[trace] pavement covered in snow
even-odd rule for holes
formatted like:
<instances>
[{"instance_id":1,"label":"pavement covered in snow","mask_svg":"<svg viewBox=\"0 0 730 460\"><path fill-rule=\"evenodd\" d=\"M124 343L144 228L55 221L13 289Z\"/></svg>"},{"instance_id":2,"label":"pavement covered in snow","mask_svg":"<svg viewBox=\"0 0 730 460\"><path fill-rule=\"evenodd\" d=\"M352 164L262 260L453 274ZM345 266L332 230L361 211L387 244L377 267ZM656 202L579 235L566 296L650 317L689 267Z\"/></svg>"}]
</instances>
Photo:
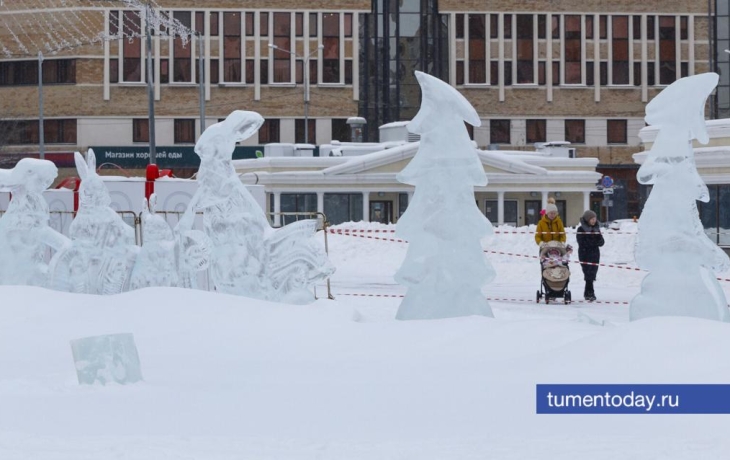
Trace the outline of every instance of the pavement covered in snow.
<instances>
[{"instance_id":1,"label":"pavement covered in snow","mask_svg":"<svg viewBox=\"0 0 730 460\"><path fill-rule=\"evenodd\" d=\"M629 323L627 302L637 293L644 273L633 269L634 226L622 227L622 233L607 231L601 262L615 266L599 268L595 303L535 304L540 277L532 229L501 227L493 239L482 242L498 278L484 288L496 318L473 317L426 321L394 321L403 288L392 280L405 255L407 244L393 241L392 226L340 225L335 230L387 230L328 235L330 258L337 268L330 283L335 300L320 299L308 306L291 306L199 291L153 288L107 297L69 294L28 287L0 287L0 459L96 460L101 459L507 459L724 459L730 447L727 431L730 415L535 415L535 385L539 383L730 383L730 363L722 353L730 348L730 324L688 318L658 318ZM144 382L131 385L78 385L71 355L70 339L121 332L133 332L139 352ZM574 299L582 298L582 272L574 264L570 284ZM319 285L316 294L323 298L327 288ZM730 282L720 281L729 296ZM567 241L575 246L575 235L570 233Z\"/></svg>"}]
</instances>

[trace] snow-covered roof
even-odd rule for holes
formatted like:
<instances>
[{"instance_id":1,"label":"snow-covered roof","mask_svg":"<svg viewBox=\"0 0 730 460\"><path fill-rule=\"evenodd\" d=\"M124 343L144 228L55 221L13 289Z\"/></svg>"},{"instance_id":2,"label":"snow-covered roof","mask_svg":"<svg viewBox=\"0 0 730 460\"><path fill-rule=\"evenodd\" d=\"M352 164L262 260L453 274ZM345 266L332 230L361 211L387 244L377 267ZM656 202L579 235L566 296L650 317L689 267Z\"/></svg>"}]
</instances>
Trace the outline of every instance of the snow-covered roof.
<instances>
[{"instance_id":1,"label":"snow-covered roof","mask_svg":"<svg viewBox=\"0 0 730 460\"><path fill-rule=\"evenodd\" d=\"M413 158L420 146L420 142L411 142L363 155L347 157L280 157L239 160L234 161L235 168L242 173L242 180L247 183L291 184L380 183L395 183L396 171L376 170L381 167ZM549 183L561 182L568 184L594 184L601 175L594 170L599 160L595 158L570 158L550 156L540 152L508 151L486 151L474 149L482 164L498 170L489 172L489 181L493 184L516 184L535 181Z\"/></svg>"}]
</instances>

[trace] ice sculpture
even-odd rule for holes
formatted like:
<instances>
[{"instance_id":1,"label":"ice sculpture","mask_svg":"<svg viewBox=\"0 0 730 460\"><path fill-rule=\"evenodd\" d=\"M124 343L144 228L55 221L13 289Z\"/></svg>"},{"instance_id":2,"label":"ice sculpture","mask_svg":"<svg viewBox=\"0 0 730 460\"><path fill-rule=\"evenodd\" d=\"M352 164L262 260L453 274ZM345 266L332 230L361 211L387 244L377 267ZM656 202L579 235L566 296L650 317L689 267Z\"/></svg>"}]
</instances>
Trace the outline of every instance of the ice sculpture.
<instances>
[{"instance_id":1,"label":"ice sculpture","mask_svg":"<svg viewBox=\"0 0 730 460\"><path fill-rule=\"evenodd\" d=\"M151 194L149 201L145 200L141 217L141 224L144 236L142 248L137 256L131 277L130 289L136 289L153 286L174 287L179 285L179 271L176 254L176 239L171 228L164 218L155 213L157 200L156 194Z\"/></svg>"},{"instance_id":2,"label":"ice sculpture","mask_svg":"<svg viewBox=\"0 0 730 460\"><path fill-rule=\"evenodd\" d=\"M48 273L47 252L49 247L55 250L60 250L69 242L67 238L49 226L49 207L42 194L52 183L58 173L56 166L51 161L27 158L19 161L12 170L0 170L0 187L10 187L12 198L5 214L0 219L0 280L0 284L46 286Z\"/></svg>"},{"instance_id":3,"label":"ice sculpture","mask_svg":"<svg viewBox=\"0 0 730 460\"><path fill-rule=\"evenodd\" d=\"M130 274L139 249L135 244L135 233L109 205L111 201L108 191L100 176L96 172L96 160L93 150L88 149L86 161L79 152L75 153L76 165L81 182L79 193L79 210L70 227L71 245L58 252L51 262L51 288L63 291L98 294L112 294L122 292L128 288Z\"/></svg>"},{"instance_id":4,"label":"ice sculpture","mask_svg":"<svg viewBox=\"0 0 730 460\"><path fill-rule=\"evenodd\" d=\"M712 72L679 79L665 89L647 105L645 122L660 127L656 139L637 175L639 183L654 185L640 218L635 257L640 267L650 272L643 280L640 293L630 303L630 319L635 320L655 316L687 316L725 321L730 321L726 298L712 271L727 271L730 261L724 252L706 236L699 217L696 200L709 202L708 189L697 172L692 145L693 138L706 145L709 141L704 118L705 101L717 84L719 76Z\"/></svg>"},{"instance_id":5,"label":"ice sculpture","mask_svg":"<svg viewBox=\"0 0 730 460\"><path fill-rule=\"evenodd\" d=\"M468 101L456 90L443 81L421 72L415 72L422 90L422 101L420 111L407 127L410 132L421 135L420 146L415 156L397 177L398 181L415 186L414 198L397 224L396 235L410 241L405 261L395 276L396 281L409 287L395 318L403 320L428 319L474 315L493 316L489 303L481 292L481 286L494 280L495 272L485 256L480 243L481 238L493 234L492 225L475 204L473 187L487 185L487 178L474 146L468 135L464 121L476 126L481 124L478 114Z\"/></svg>"},{"instance_id":6,"label":"ice sculpture","mask_svg":"<svg viewBox=\"0 0 730 460\"><path fill-rule=\"evenodd\" d=\"M296 222L278 230L271 229L263 211L239 179L231 162L236 143L248 138L259 129L264 120L257 112L234 111L225 120L208 127L198 140L194 151L202 158L197 177L199 186L176 230L181 235L185 235L192 227L196 211L203 212L204 231L210 240L210 275L216 289L222 292L256 298L293 303L311 302L314 298L309 286L330 275L334 269L321 249L313 240L317 221L310 220Z\"/></svg>"},{"instance_id":7,"label":"ice sculpture","mask_svg":"<svg viewBox=\"0 0 730 460\"><path fill-rule=\"evenodd\" d=\"M135 383L142 380L139 357L132 333L105 335L72 340L71 345L78 380L80 384L93 384L99 381L102 385L113 382L121 384Z\"/></svg>"}]
</instances>

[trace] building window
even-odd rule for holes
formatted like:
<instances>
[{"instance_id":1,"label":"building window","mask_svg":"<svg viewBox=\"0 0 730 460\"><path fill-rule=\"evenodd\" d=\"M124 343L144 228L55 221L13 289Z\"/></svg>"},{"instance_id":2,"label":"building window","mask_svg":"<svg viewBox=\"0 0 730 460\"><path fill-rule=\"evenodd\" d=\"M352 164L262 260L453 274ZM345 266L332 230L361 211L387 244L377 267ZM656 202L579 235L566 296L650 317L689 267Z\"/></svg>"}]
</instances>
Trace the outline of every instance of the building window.
<instances>
[{"instance_id":1,"label":"building window","mask_svg":"<svg viewBox=\"0 0 730 460\"><path fill-rule=\"evenodd\" d=\"M276 143L280 142L280 119L266 119L260 128L258 132L258 144Z\"/></svg>"},{"instance_id":2,"label":"building window","mask_svg":"<svg viewBox=\"0 0 730 460\"><path fill-rule=\"evenodd\" d=\"M219 36L219 13L217 12L211 12L210 14L209 25L210 36L215 37Z\"/></svg>"},{"instance_id":3,"label":"building window","mask_svg":"<svg viewBox=\"0 0 730 460\"><path fill-rule=\"evenodd\" d=\"M504 27L504 38L507 39L511 39L512 37L512 21L513 15L511 14L504 14L503 18L504 20L503 29Z\"/></svg>"},{"instance_id":4,"label":"building window","mask_svg":"<svg viewBox=\"0 0 730 460\"><path fill-rule=\"evenodd\" d=\"M173 82L192 82L192 57L190 40L184 46L182 37L175 37L173 43ZM191 11L174 11L173 17L186 27L191 28Z\"/></svg>"},{"instance_id":5,"label":"building window","mask_svg":"<svg viewBox=\"0 0 730 460\"><path fill-rule=\"evenodd\" d=\"M546 16L545 14L542 14L538 15L538 38L541 39L545 39L546 37Z\"/></svg>"},{"instance_id":6,"label":"building window","mask_svg":"<svg viewBox=\"0 0 730 460\"><path fill-rule=\"evenodd\" d=\"M133 142L149 142L149 119L133 119Z\"/></svg>"},{"instance_id":7,"label":"building window","mask_svg":"<svg viewBox=\"0 0 730 460\"><path fill-rule=\"evenodd\" d=\"M633 17L632 15L632 22L633 40L638 42L641 38L641 16L634 15Z\"/></svg>"},{"instance_id":8,"label":"building window","mask_svg":"<svg viewBox=\"0 0 730 460\"><path fill-rule=\"evenodd\" d=\"M659 33L660 37L659 52L659 65L660 85L668 85L672 83L676 80L676 52L675 41L676 37L675 18L672 16L659 16Z\"/></svg>"},{"instance_id":9,"label":"building window","mask_svg":"<svg viewBox=\"0 0 730 460\"><path fill-rule=\"evenodd\" d=\"M259 63L260 71L260 84L268 84L269 82L268 63L268 59L260 59L260 65Z\"/></svg>"},{"instance_id":10,"label":"building window","mask_svg":"<svg viewBox=\"0 0 730 460\"><path fill-rule=\"evenodd\" d=\"M535 46L533 36L533 15L517 14L517 84L525 83L524 84L534 83L534 58L533 51Z\"/></svg>"},{"instance_id":11,"label":"building window","mask_svg":"<svg viewBox=\"0 0 730 460\"><path fill-rule=\"evenodd\" d=\"M255 61L252 59L246 59L245 64L246 64L245 69L245 78L246 83L252 84L254 83L255 75ZM265 74L268 75L268 73Z\"/></svg>"},{"instance_id":12,"label":"building window","mask_svg":"<svg viewBox=\"0 0 730 460\"><path fill-rule=\"evenodd\" d=\"M612 85L625 85L629 84L629 25L628 16L612 16Z\"/></svg>"},{"instance_id":13,"label":"building window","mask_svg":"<svg viewBox=\"0 0 730 460\"><path fill-rule=\"evenodd\" d=\"M656 33L655 32L655 25L656 23L655 16L647 16L647 40L655 40Z\"/></svg>"},{"instance_id":14,"label":"building window","mask_svg":"<svg viewBox=\"0 0 730 460\"><path fill-rule=\"evenodd\" d=\"M41 141L38 132L38 120L12 120L10 121L0 121L0 131L4 138L4 142L9 145L20 145L37 144ZM76 119L61 119L59 120L43 120L43 136L45 144L76 144Z\"/></svg>"},{"instance_id":15,"label":"building window","mask_svg":"<svg viewBox=\"0 0 730 460\"><path fill-rule=\"evenodd\" d=\"M608 16L606 15L601 15L599 18L599 38L602 39L607 39L608 21Z\"/></svg>"},{"instance_id":16,"label":"building window","mask_svg":"<svg viewBox=\"0 0 730 460\"><path fill-rule=\"evenodd\" d=\"M565 140L573 144L585 144L585 120L565 120Z\"/></svg>"},{"instance_id":17,"label":"building window","mask_svg":"<svg viewBox=\"0 0 730 460\"><path fill-rule=\"evenodd\" d=\"M565 67L564 84L582 84L582 66L581 62L582 58L581 35L581 16L577 15L566 15L564 24L565 28L564 33L564 55Z\"/></svg>"},{"instance_id":18,"label":"building window","mask_svg":"<svg viewBox=\"0 0 730 460\"><path fill-rule=\"evenodd\" d=\"M260 15L260 33L261 37L265 37L269 35L269 13L265 12L261 12Z\"/></svg>"},{"instance_id":19,"label":"building window","mask_svg":"<svg viewBox=\"0 0 730 460\"><path fill-rule=\"evenodd\" d=\"M546 142L546 120L542 119L527 119L526 122L526 142L531 144L539 142Z\"/></svg>"},{"instance_id":20,"label":"building window","mask_svg":"<svg viewBox=\"0 0 730 460\"><path fill-rule=\"evenodd\" d=\"M200 35L205 35L205 13L201 11L197 11L196 13L195 11L195 32Z\"/></svg>"},{"instance_id":21,"label":"building window","mask_svg":"<svg viewBox=\"0 0 730 460\"><path fill-rule=\"evenodd\" d=\"M510 120L490 120L490 144L510 144Z\"/></svg>"},{"instance_id":22,"label":"building window","mask_svg":"<svg viewBox=\"0 0 730 460\"><path fill-rule=\"evenodd\" d=\"M274 35L273 40L274 44L278 49L273 49L273 83L280 83L291 82L291 56L290 51L292 51L291 30L291 14L288 12L275 12L273 15L273 31Z\"/></svg>"},{"instance_id":23,"label":"building window","mask_svg":"<svg viewBox=\"0 0 730 460\"><path fill-rule=\"evenodd\" d=\"M109 11L109 35L113 37L117 36L119 32L119 11L115 10L111 10L113 11Z\"/></svg>"},{"instance_id":24,"label":"building window","mask_svg":"<svg viewBox=\"0 0 730 460\"><path fill-rule=\"evenodd\" d=\"M236 83L241 82L241 17L240 13L232 12L223 12L223 81ZM251 29L253 32L253 24L251 24Z\"/></svg>"},{"instance_id":25,"label":"building window","mask_svg":"<svg viewBox=\"0 0 730 460\"><path fill-rule=\"evenodd\" d=\"M210 73L208 79L211 84L218 84L220 80L219 77L219 60L214 58L210 60Z\"/></svg>"},{"instance_id":26,"label":"building window","mask_svg":"<svg viewBox=\"0 0 730 460\"><path fill-rule=\"evenodd\" d=\"M31 85L38 85L38 68L37 61L33 61L8 61L0 62L0 86ZM43 84L72 84L76 82L76 59L53 59L53 60L43 60Z\"/></svg>"},{"instance_id":27,"label":"building window","mask_svg":"<svg viewBox=\"0 0 730 460\"><path fill-rule=\"evenodd\" d=\"M304 36L303 35L304 13L295 13L295 33L296 37L300 38Z\"/></svg>"},{"instance_id":28,"label":"building window","mask_svg":"<svg viewBox=\"0 0 730 460\"><path fill-rule=\"evenodd\" d=\"M51 119L47 120L44 120L44 142L50 144L76 144L77 140L77 123L76 119Z\"/></svg>"},{"instance_id":29,"label":"building window","mask_svg":"<svg viewBox=\"0 0 730 460\"><path fill-rule=\"evenodd\" d=\"M607 120L607 144L627 144L627 120Z\"/></svg>"},{"instance_id":30,"label":"building window","mask_svg":"<svg viewBox=\"0 0 730 460\"><path fill-rule=\"evenodd\" d=\"M560 39L560 20L561 16L557 15L552 15L551 18L551 30L552 38L555 39Z\"/></svg>"},{"instance_id":31,"label":"building window","mask_svg":"<svg viewBox=\"0 0 730 460\"><path fill-rule=\"evenodd\" d=\"M315 38L319 35L317 35L318 31L318 18L317 13L310 13L309 16L309 35L311 38Z\"/></svg>"},{"instance_id":32,"label":"building window","mask_svg":"<svg viewBox=\"0 0 730 460\"><path fill-rule=\"evenodd\" d=\"M464 14L456 14L455 17L455 38L458 39L464 39Z\"/></svg>"},{"instance_id":33,"label":"building window","mask_svg":"<svg viewBox=\"0 0 730 460\"><path fill-rule=\"evenodd\" d=\"M585 19L584 23L586 40L593 40L594 36L593 23L594 25L594 16L592 15L587 15L583 18Z\"/></svg>"},{"instance_id":34,"label":"building window","mask_svg":"<svg viewBox=\"0 0 730 460\"><path fill-rule=\"evenodd\" d=\"M325 193L323 198L324 212L330 224L335 225L346 222L363 220L363 193L352 194L344 193Z\"/></svg>"},{"instance_id":35,"label":"building window","mask_svg":"<svg viewBox=\"0 0 730 460\"><path fill-rule=\"evenodd\" d=\"M169 63L169 59L160 59L160 71L159 82L162 84L168 84L170 80ZM154 67L153 69L153 79L154 77Z\"/></svg>"},{"instance_id":36,"label":"building window","mask_svg":"<svg viewBox=\"0 0 730 460\"><path fill-rule=\"evenodd\" d=\"M280 196L280 213L304 213L301 215L281 215L281 224L286 225L302 219L312 219L317 211L317 195L314 193L302 193L298 194L282 193Z\"/></svg>"},{"instance_id":37,"label":"building window","mask_svg":"<svg viewBox=\"0 0 730 460\"><path fill-rule=\"evenodd\" d=\"M76 83L76 59L56 59L54 60L43 60L43 84L69 84Z\"/></svg>"},{"instance_id":38,"label":"building window","mask_svg":"<svg viewBox=\"0 0 730 460\"><path fill-rule=\"evenodd\" d=\"M323 62L323 69L322 82L327 83L340 83L340 38L339 17L339 13L322 13L322 33L324 49L322 50Z\"/></svg>"},{"instance_id":39,"label":"building window","mask_svg":"<svg viewBox=\"0 0 730 460\"><path fill-rule=\"evenodd\" d=\"M344 16L344 36L348 38L349 38L353 37L352 24L352 13L345 13Z\"/></svg>"},{"instance_id":40,"label":"building window","mask_svg":"<svg viewBox=\"0 0 730 460\"><path fill-rule=\"evenodd\" d=\"M187 143L195 143L195 119L174 119L174 141L176 144Z\"/></svg>"},{"instance_id":41,"label":"building window","mask_svg":"<svg viewBox=\"0 0 730 460\"><path fill-rule=\"evenodd\" d=\"M486 76L486 50L485 27L485 16L482 14L469 14L469 83L482 84L487 83Z\"/></svg>"},{"instance_id":42,"label":"building window","mask_svg":"<svg viewBox=\"0 0 730 460\"><path fill-rule=\"evenodd\" d=\"M308 136L305 141L305 119L295 119L295 143L303 143L316 144L316 119L308 119L307 126L308 124Z\"/></svg>"},{"instance_id":43,"label":"building window","mask_svg":"<svg viewBox=\"0 0 730 460\"><path fill-rule=\"evenodd\" d=\"M122 67L122 81L127 82L138 82L142 81L141 68L141 48L142 40L138 37L126 37L122 39L123 56ZM137 34L141 35L140 16L136 11L123 11L123 29L126 34Z\"/></svg>"}]
</instances>

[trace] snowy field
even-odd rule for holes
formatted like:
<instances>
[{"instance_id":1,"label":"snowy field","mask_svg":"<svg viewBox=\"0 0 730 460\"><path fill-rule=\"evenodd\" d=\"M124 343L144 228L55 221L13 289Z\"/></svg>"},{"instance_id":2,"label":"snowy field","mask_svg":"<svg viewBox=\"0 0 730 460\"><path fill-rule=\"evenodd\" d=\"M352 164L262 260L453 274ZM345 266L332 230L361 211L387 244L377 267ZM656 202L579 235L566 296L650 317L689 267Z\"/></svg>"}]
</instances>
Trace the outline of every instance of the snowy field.
<instances>
[{"instance_id":1,"label":"snowy field","mask_svg":"<svg viewBox=\"0 0 730 460\"><path fill-rule=\"evenodd\" d=\"M400 300L397 296L406 291L392 280L408 244L346 235L329 234L330 258L338 269L331 281L335 301L323 299L302 308L198 291L156 288L108 297L69 294L28 287L0 287L0 460L198 459L202 460L265 459L385 460L426 459L585 460L728 459L730 415L535 415L535 385L539 383L730 383L730 325L697 319L665 318L628 322L628 301L638 292L643 273L633 269L600 267L595 289L599 302L588 304L582 300L583 282L579 265L572 265L571 289L577 302L570 305L534 303L540 279L535 244L529 228L504 228L483 246L486 250L527 256L487 253L498 274L496 280L484 288L497 318L470 317L444 320L400 322L393 319ZM77 383L69 341L77 338L118 332L133 332L139 351L144 382L131 385L81 386ZM626 234L607 231L601 262L633 268L634 226ZM394 227L352 224L336 228L389 230ZM362 233L357 235L395 238L392 233ZM730 282L722 281L726 294L730 297ZM326 297L324 286L318 286L317 295ZM576 246L573 232L568 241Z\"/></svg>"}]
</instances>

